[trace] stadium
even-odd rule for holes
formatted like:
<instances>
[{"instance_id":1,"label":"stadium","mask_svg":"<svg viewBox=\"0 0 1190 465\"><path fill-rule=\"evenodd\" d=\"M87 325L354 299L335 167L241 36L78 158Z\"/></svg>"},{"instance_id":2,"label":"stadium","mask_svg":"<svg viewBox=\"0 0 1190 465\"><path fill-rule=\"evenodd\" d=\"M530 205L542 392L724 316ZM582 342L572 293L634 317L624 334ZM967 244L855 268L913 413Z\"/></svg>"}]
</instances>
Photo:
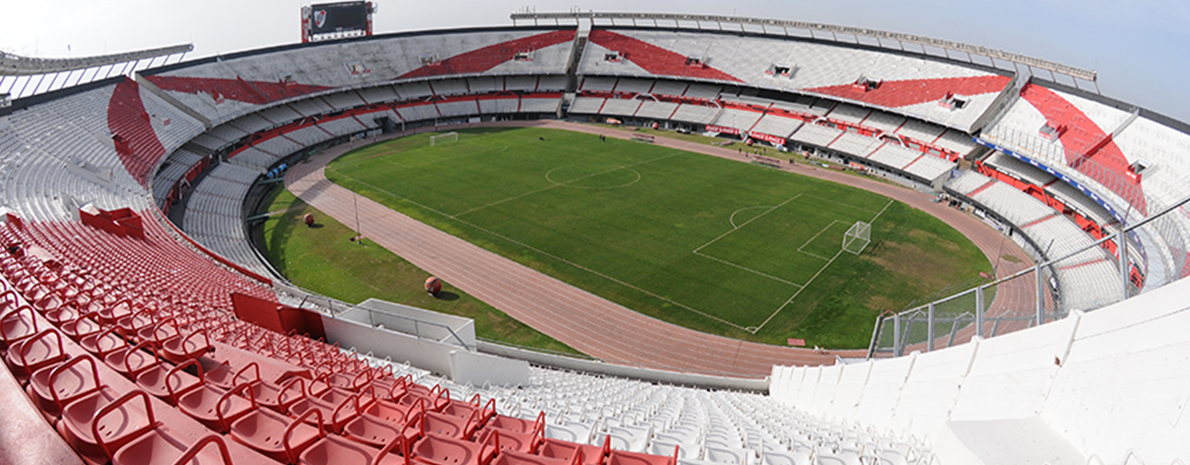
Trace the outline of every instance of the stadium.
<instances>
[{"instance_id":1,"label":"stadium","mask_svg":"<svg viewBox=\"0 0 1190 465\"><path fill-rule=\"evenodd\" d=\"M511 25L372 34L371 4L358 2L303 8L303 42L186 61L190 45L65 60L0 54L0 177L4 178L0 326L5 360L0 457L3 463L358 463L598 465L1041 463L1181 463L1190 456L1190 353L1185 300L1190 272L1189 124L1099 93L1096 72L1005 51L916 35L828 24L728 16L645 13L514 13ZM925 299L881 309L860 324L865 344L811 348L774 344L764 331L822 274L871 260L892 247L892 230L878 219L899 209L948 226L977 251L979 280L951 279ZM315 243L332 231L352 237L335 243L389 250L407 262L417 282L436 275L459 302L474 299L582 356L533 349L485 338L484 321L417 308L440 299L346 302L329 295L353 282L327 270L299 286L273 257L281 228ZM561 216L582 231L609 224L595 248L623 249L607 262L559 255L551 240L592 241L547 230ZM658 251L671 242L710 265L646 268L636 280L591 265L633 259L677 260ZM694 217L682 208L722 211L715 230L686 237L645 229L663 214ZM465 152L485 155L400 178L376 167ZM736 275L789 287L754 316L731 306L761 294ZM645 310L652 298L718 324L690 324ZM584 165L545 157L603 146L603 161ZM562 270L581 269L636 293L622 297ZM776 245L764 233L781 224L806 225L805 235ZM821 259L803 276L781 274L796 252ZM725 190L740 184L768 193L734 203ZM555 199L519 203L537 190L568 193ZM711 265L735 272L698 282ZM644 248L610 247L617 233ZM603 207L620 216L590 226ZM519 249L489 238L515 236ZM308 211L315 227L295 227ZM789 332L815 344L818 334ZM801 208L781 218L784 204Z\"/></svg>"}]
</instances>

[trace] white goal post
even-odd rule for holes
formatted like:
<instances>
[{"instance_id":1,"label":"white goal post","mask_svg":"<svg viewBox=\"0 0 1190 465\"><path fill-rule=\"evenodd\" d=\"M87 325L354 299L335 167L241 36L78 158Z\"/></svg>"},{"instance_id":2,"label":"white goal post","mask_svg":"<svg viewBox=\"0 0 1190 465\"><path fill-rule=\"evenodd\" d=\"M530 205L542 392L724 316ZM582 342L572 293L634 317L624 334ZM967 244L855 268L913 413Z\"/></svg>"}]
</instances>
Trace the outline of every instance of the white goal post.
<instances>
[{"instance_id":1,"label":"white goal post","mask_svg":"<svg viewBox=\"0 0 1190 465\"><path fill-rule=\"evenodd\" d=\"M431 146L435 146L440 143L449 142L458 142L458 132L451 132L437 135L433 135L429 138Z\"/></svg>"},{"instance_id":2,"label":"white goal post","mask_svg":"<svg viewBox=\"0 0 1190 465\"><path fill-rule=\"evenodd\" d=\"M859 221L852 225L844 235L842 249L848 252L857 255L864 251L870 243L871 225L865 222Z\"/></svg>"}]
</instances>

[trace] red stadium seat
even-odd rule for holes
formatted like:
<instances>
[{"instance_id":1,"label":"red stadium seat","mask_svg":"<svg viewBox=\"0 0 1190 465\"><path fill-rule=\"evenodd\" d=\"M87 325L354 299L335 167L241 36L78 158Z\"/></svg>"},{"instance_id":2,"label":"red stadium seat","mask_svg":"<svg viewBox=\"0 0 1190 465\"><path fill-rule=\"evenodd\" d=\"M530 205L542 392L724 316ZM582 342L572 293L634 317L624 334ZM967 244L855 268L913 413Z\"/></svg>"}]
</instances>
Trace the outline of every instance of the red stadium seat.
<instances>
[{"instance_id":1,"label":"red stadium seat","mask_svg":"<svg viewBox=\"0 0 1190 465\"><path fill-rule=\"evenodd\" d=\"M177 335L161 340L161 354L163 358L173 363L181 363L187 360L196 359L213 349L208 333L205 329L192 332L187 334L179 330Z\"/></svg>"},{"instance_id":2,"label":"red stadium seat","mask_svg":"<svg viewBox=\"0 0 1190 465\"><path fill-rule=\"evenodd\" d=\"M112 351L117 350L129 344L116 332L120 329L112 324L106 329L102 331L82 336L78 341L79 346L85 350L102 358Z\"/></svg>"},{"instance_id":3,"label":"red stadium seat","mask_svg":"<svg viewBox=\"0 0 1190 465\"><path fill-rule=\"evenodd\" d=\"M542 439L541 433L537 431L529 433L513 433L501 430L497 428L484 428L480 434L478 440L484 443L490 436L498 434L501 438L499 442L500 446L500 452L513 451L529 454L535 454Z\"/></svg>"},{"instance_id":4,"label":"red stadium seat","mask_svg":"<svg viewBox=\"0 0 1190 465\"><path fill-rule=\"evenodd\" d=\"M36 317L32 307L26 306L21 306L12 310L0 317L0 349L6 349L14 343L33 336L38 332Z\"/></svg>"},{"instance_id":5,"label":"red stadium seat","mask_svg":"<svg viewBox=\"0 0 1190 465\"><path fill-rule=\"evenodd\" d=\"M502 415L495 415L486 423L485 428L498 428L504 431L520 433L528 433L540 429L544 429L545 421L545 412L540 412L535 421L533 421Z\"/></svg>"},{"instance_id":6,"label":"red stadium seat","mask_svg":"<svg viewBox=\"0 0 1190 465\"><path fill-rule=\"evenodd\" d=\"M479 410L472 411L472 415L466 418L453 416L431 411L420 412L413 420L419 422L419 427L422 435L431 434L465 440L471 440L475 432L480 425L478 418Z\"/></svg>"},{"instance_id":7,"label":"red stadium seat","mask_svg":"<svg viewBox=\"0 0 1190 465\"><path fill-rule=\"evenodd\" d=\"M24 298L30 302L36 302L51 294L52 290L47 286L36 281L36 278L30 277L29 285L20 288L24 291Z\"/></svg>"},{"instance_id":8,"label":"red stadium seat","mask_svg":"<svg viewBox=\"0 0 1190 465\"><path fill-rule=\"evenodd\" d=\"M408 461L416 464L435 465L488 465L500 449L499 440L499 433L490 436L488 442L478 443L431 434L425 435L411 447L409 452L405 456Z\"/></svg>"},{"instance_id":9,"label":"red stadium seat","mask_svg":"<svg viewBox=\"0 0 1190 465\"><path fill-rule=\"evenodd\" d=\"M279 384L259 380L252 383L253 395L259 396L256 398L260 404L274 409L278 411L287 411L289 406L303 398L303 393L306 392L307 379L297 376L295 376Z\"/></svg>"},{"instance_id":10,"label":"red stadium seat","mask_svg":"<svg viewBox=\"0 0 1190 465\"><path fill-rule=\"evenodd\" d=\"M91 356L83 354L63 363L43 368L37 371L31 376L29 385L27 389L39 409L48 416L56 418L66 405L102 387L99 377L97 364ZM78 366L84 362L88 364L89 368Z\"/></svg>"},{"instance_id":11,"label":"red stadium seat","mask_svg":"<svg viewBox=\"0 0 1190 465\"><path fill-rule=\"evenodd\" d=\"M333 387L358 392L371 381L373 374L371 370L363 370L356 372L342 372L330 373L327 378L327 384Z\"/></svg>"},{"instance_id":12,"label":"red stadium seat","mask_svg":"<svg viewBox=\"0 0 1190 465\"><path fill-rule=\"evenodd\" d=\"M674 446L674 455L670 456L664 456L617 450L611 450L607 459L607 465L677 465L678 446Z\"/></svg>"},{"instance_id":13,"label":"red stadium seat","mask_svg":"<svg viewBox=\"0 0 1190 465\"><path fill-rule=\"evenodd\" d=\"M307 394L320 401L333 405L338 405L344 401L354 397L358 397L358 403L365 408L376 399L369 390L364 390L358 394L356 392L332 387L319 394L314 394L308 388Z\"/></svg>"},{"instance_id":14,"label":"red stadium seat","mask_svg":"<svg viewBox=\"0 0 1190 465\"><path fill-rule=\"evenodd\" d=\"M411 443L421 436L421 423L419 418L419 413L424 411L425 402L423 401L414 406L407 406L384 400L377 400L367 407L353 420L343 427L345 434L350 438L376 446L380 446L388 442L397 435L402 435Z\"/></svg>"},{"instance_id":15,"label":"red stadium seat","mask_svg":"<svg viewBox=\"0 0 1190 465\"><path fill-rule=\"evenodd\" d=\"M113 304L104 306L97 312L97 316L100 322L106 325L111 325L116 323L119 319L130 316L136 312L131 300L126 297Z\"/></svg>"},{"instance_id":16,"label":"red stadium seat","mask_svg":"<svg viewBox=\"0 0 1190 465\"><path fill-rule=\"evenodd\" d=\"M298 376L292 377L278 385L260 378L259 365L255 362L251 362L239 371L234 378L237 383L242 382L249 383L252 394L259 405L273 409L279 412L285 412L292 403L298 401L306 395L306 379Z\"/></svg>"},{"instance_id":17,"label":"red stadium seat","mask_svg":"<svg viewBox=\"0 0 1190 465\"><path fill-rule=\"evenodd\" d=\"M391 365L386 364L380 369L375 372L365 389L372 388L377 395L376 399L391 400L391 395L393 388L400 382L397 378L393 376L393 370Z\"/></svg>"},{"instance_id":18,"label":"red stadium seat","mask_svg":"<svg viewBox=\"0 0 1190 465\"><path fill-rule=\"evenodd\" d=\"M174 317L169 317L150 325L143 327L137 332L136 336L138 340L152 340L159 348L162 341L177 335L176 327L173 325Z\"/></svg>"},{"instance_id":19,"label":"red stadium seat","mask_svg":"<svg viewBox=\"0 0 1190 465\"><path fill-rule=\"evenodd\" d=\"M299 463L311 465L368 465L374 462L379 452L378 450L334 435L326 435L301 453Z\"/></svg>"},{"instance_id":20,"label":"red stadium seat","mask_svg":"<svg viewBox=\"0 0 1190 465\"><path fill-rule=\"evenodd\" d=\"M224 360L213 367L205 370L205 379L208 384L224 390L230 390L236 386L235 377L236 373L230 363Z\"/></svg>"},{"instance_id":21,"label":"red stadium seat","mask_svg":"<svg viewBox=\"0 0 1190 465\"><path fill-rule=\"evenodd\" d=\"M105 363L113 369L131 380L135 380L138 375L147 369L152 367L158 363L154 355L156 349L153 341L145 340L134 346L125 346L109 352L104 359Z\"/></svg>"},{"instance_id":22,"label":"red stadium seat","mask_svg":"<svg viewBox=\"0 0 1190 465\"><path fill-rule=\"evenodd\" d=\"M90 458L93 463L97 458L100 463L110 459L109 451L118 449L153 426L155 422L148 395L138 390L119 396L112 388L104 387L69 404L64 410L58 429L62 435L80 455ZM129 404L135 397L143 397L143 405Z\"/></svg>"},{"instance_id":23,"label":"red stadium seat","mask_svg":"<svg viewBox=\"0 0 1190 465\"><path fill-rule=\"evenodd\" d=\"M66 303L57 293L49 293L38 300L33 302L33 306L41 313L44 314L56 310Z\"/></svg>"},{"instance_id":24,"label":"red stadium seat","mask_svg":"<svg viewBox=\"0 0 1190 465\"><path fill-rule=\"evenodd\" d=\"M224 390L205 382L201 387L180 396L178 400L178 409L202 423L207 427L221 433L227 432L232 422L242 417L251 411L259 408L251 394L252 390L247 382L229 390Z\"/></svg>"},{"instance_id":25,"label":"red stadium seat","mask_svg":"<svg viewBox=\"0 0 1190 465\"><path fill-rule=\"evenodd\" d=\"M510 450L506 448L502 448L492 465L581 465L581 453L577 454L573 454L571 460L552 458Z\"/></svg>"},{"instance_id":26,"label":"red stadium seat","mask_svg":"<svg viewBox=\"0 0 1190 465\"><path fill-rule=\"evenodd\" d=\"M117 319L116 324L120 329L125 337L133 340L137 340L137 336L142 329L150 327L154 324L151 310L146 308Z\"/></svg>"},{"instance_id":27,"label":"red stadium seat","mask_svg":"<svg viewBox=\"0 0 1190 465\"><path fill-rule=\"evenodd\" d=\"M173 437L167 430L153 429L123 447L115 453L112 459L112 465L152 465L213 464L217 460L226 465L233 465L227 446L221 437L213 434L202 437L195 443L187 447L181 439ZM211 445L217 448L213 451L209 449Z\"/></svg>"},{"instance_id":28,"label":"red stadium seat","mask_svg":"<svg viewBox=\"0 0 1190 465\"><path fill-rule=\"evenodd\" d=\"M545 422L544 411L538 415L537 420L527 426L523 420L507 417L502 421L493 420L483 429L480 438L481 443L490 434L498 432L501 436L501 451L516 451L529 454L536 454L538 448L544 439L544 430ZM507 425L510 429L503 428L499 425Z\"/></svg>"},{"instance_id":29,"label":"red stadium seat","mask_svg":"<svg viewBox=\"0 0 1190 465\"><path fill-rule=\"evenodd\" d=\"M65 305L61 305L49 310L41 311L42 315L53 325L58 326L66 322L79 318L83 313L75 304L67 304Z\"/></svg>"},{"instance_id":30,"label":"red stadium seat","mask_svg":"<svg viewBox=\"0 0 1190 465\"><path fill-rule=\"evenodd\" d=\"M403 437L398 437L387 443L374 458L370 465L410 465L410 455L411 443ZM393 454L394 450L401 455L399 456Z\"/></svg>"},{"instance_id":31,"label":"red stadium seat","mask_svg":"<svg viewBox=\"0 0 1190 465\"><path fill-rule=\"evenodd\" d=\"M62 333L68 337L77 340L83 337L97 333L105 329L92 317L92 313L84 311L75 318L61 323L58 326Z\"/></svg>"},{"instance_id":32,"label":"red stadium seat","mask_svg":"<svg viewBox=\"0 0 1190 465\"><path fill-rule=\"evenodd\" d=\"M345 424L354 418L360 410L359 396L352 394L344 398L334 397L337 402L305 396L290 405L287 412L292 416L307 416L308 411L317 410L321 412L319 416L324 422L322 427L336 433L340 432Z\"/></svg>"},{"instance_id":33,"label":"red stadium seat","mask_svg":"<svg viewBox=\"0 0 1190 465\"><path fill-rule=\"evenodd\" d=\"M343 435L349 439L373 447L381 447L401 435L406 427L404 422L391 422L366 413L361 412L343 426Z\"/></svg>"},{"instance_id":34,"label":"red stadium seat","mask_svg":"<svg viewBox=\"0 0 1190 465\"><path fill-rule=\"evenodd\" d=\"M306 391L308 395L316 397L321 396L331 390L332 386L328 382L329 374L324 373L316 376L310 381L307 384Z\"/></svg>"},{"instance_id":35,"label":"red stadium seat","mask_svg":"<svg viewBox=\"0 0 1190 465\"><path fill-rule=\"evenodd\" d=\"M467 418L473 416L474 412L479 411L479 413L475 418L482 423L486 423L491 417L495 415L495 400L490 398L486 405L481 405L482 400L479 394L475 394L471 400L467 402L463 402L455 400L451 400L440 410L443 414Z\"/></svg>"},{"instance_id":36,"label":"red stadium seat","mask_svg":"<svg viewBox=\"0 0 1190 465\"><path fill-rule=\"evenodd\" d=\"M424 386L414 383L406 385L406 394L398 400L399 404L412 407L424 399L427 403L425 410L437 412L442 410L451 401L448 390L436 384L433 388L425 388Z\"/></svg>"},{"instance_id":37,"label":"red stadium seat","mask_svg":"<svg viewBox=\"0 0 1190 465\"><path fill-rule=\"evenodd\" d=\"M10 310L14 310L20 306L20 302L19 298L14 290L8 287L8 283L0 279L0 315L7 314Z\"/></svg>"},{"instance_id":38,"label":"red stadium seat","mask_svg":"<svg viewBox=\"0 0 1190 465\"><path fill-rule=\"evenodd\" d=\"M203 377L201 365L195 360L191 360L183 364L175 366L163 362L151 367L137 375L136 384L150 394L166 401L171 405L176 405L179 396L201 386ZM182 370L191 366L195 367L197 371L197 376L191 375Z\"/></svg>"},{"instance_id":39,"label":"red stadium seat","mask_svg":"<svg viewBox=\"0 0 1190 465\"><path fill-rule=\"evenodd\" d=\"M231 424L230 435L234 440L258 451L274 460L291 464L296 463L301 452L325 435L322 425L321 410L311 410L301 417L294 419L267 409L256 409ZM311 426L306 420L311 415L318 417L315 426Z\"/></svg>"},{"instance_id":40,"label":"red stadium seat","mask_svg":"<svg viewBox=\"0 0 1190 465\"><path fill-rule=\"evenodd\" d=\"M566 460L568 461L573 460L576 455L581 457L581 463L588 465L601 465L608 454L610 450L610 441L605 440L602 446L597 446L582 444L550 438L545 438L537 453L544 457Z\"/></svg>"},{"instance_id":41,"label":"red stadium seat","mask_svg":"<svg viewBox=\"0 0 1190 465\"><path fill-rule=\"evenodd\" d=\"M8 348L5 358L10 370L14 377L23 383L34 372L42 368L65 360L67 355L63 348L62 335L57 330L49 329L14 343Z\"/></svg>"}]
</instances>

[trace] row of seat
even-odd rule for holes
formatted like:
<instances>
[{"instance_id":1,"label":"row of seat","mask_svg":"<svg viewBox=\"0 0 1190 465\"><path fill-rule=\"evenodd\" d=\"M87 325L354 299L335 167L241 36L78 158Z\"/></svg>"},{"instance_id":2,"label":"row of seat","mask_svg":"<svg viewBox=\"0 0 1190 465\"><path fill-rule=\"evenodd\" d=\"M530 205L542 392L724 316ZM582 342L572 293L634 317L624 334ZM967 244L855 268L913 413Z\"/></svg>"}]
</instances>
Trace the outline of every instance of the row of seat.
<instances>
[{"instance_id":1,"label":"row of seat","mask_svg":"<svg viewBox=\"0 0 1190 465\"><path fill-rule=\"evenodd\" d=\"M610 442L611 448L667 455L676 445L679 463L694 465L715 463L744 464L795 465L806 463L858 463L879 460L883 463L912 463L930 454L915 438L900 436L891 432L878 432L855 425L843 425L810 416L781 404L766 396L733 392L712 392L544 369L532 371L530 383L517 390L486 389L499 403L517 409L515 415L527 419L543 412L552 420L546 422L544 437L598 445Z\"/></svg>"},{"instance_id":2,"label":"row of seat","mask_svg":"<svg viewBox=\"0 0 1190 465\"><path fill-rule=\"evenodd\" d=\"M18 245L26 249L38 248L48 251L52 259L62 264L62 284L75 289L102 289L104 298L128 296L155 305L184 305L231 309L230 291L276 302L274 294L261 285L225 269L179 242L162 227L154 210L147 210L142 213L145 239L118 236L75 222L24 222L19 226L10 223L0 229L0 235L6 245Z\"/></svg>"},{"instance_id":3,"label":"row of seat","mask_svg":"<svg viewBox=\"0 0 1190 465\"><path fill-rule=\"evenodd\" d=\"M409 377L394 378L392 368L378 369L334 346L295 335L282 335L239 320L226 311L201 305L171 305L121 294L82 274L71 264L31 245L23 231L29 225L7 225L2 231L5 244L13 247L5 255L1 319L8 369L29 386L30 395L71 446L91 463L179 463L190 459L230 461L257 453L280 463L398 463L487 465L495 460L503 464L609 464L674 465L671 457L581 447L574 443L544 438L545 415L527 421L497 414L493 398L485 403L478 393L469 400L454 399L446 388L418 385ZM207 430L197 434L189 421L178 422L175 412L183 414ZM254 361L241 353L252 353L261 358Z\"/></svg>"},{"instance_id":4,"label":"row of seat","mask_svg":"<svg viewBox=\"0 0 1190 465\"><path fill-rule=\"evenodd\" d=\"M454 56L493 56L496 60L480 67L471 66L451 67L458 70L450 74L494 74L530 77L554 75L561 78L561 85L551 85L560 91L565 85L564 73L574 32L544 32L540 30L510 31L477 30L460 32L406 35L379 40L362 47L350 46L311 45L302 49L224 59L217 63L203 63L146 77L177 100L198 112L217 125L259 110L266 106L235 100L231 91L220 92L221 87L246 81L262 96L268 96L269 103L289 98L314 89L323 90L333 88L355 89L371 86L388 86L394 78L428 66L423 60L447 61ZM512 50L522 48L533 50L531 60L513 61ZM537 43L533 37L556 36L563 41L557 44ZM253 101L251 91L236 96ZM524 88L529 84L517 81L514 85ZM488 69L501 64L497 73ZM279 91L286 89L292 90L288 95ZM214 99L211 94L217 94L224 99ZM285 79L284 83L277 82L279 75Z\"/></svg>"},{"instance_id":5,"label":"row of seat","mask_svg":"<svg viewBox=\"0 0 1190 465\"><path fill-rule=\"evenodd\" d=\"M437 405L484 404L498 398L502 414L534 423L546 408L535 410L526 401L537 397L542 407L566 400L577 406L571 411L547 411L536 442L550 440L607 449L605 461L613 451L667 455L676 447L678 459L692 464L698 461L800 465L807 454L824 461L838 446L826 439L799 450L788 433L729 412L740 410L729 402L713 401L713 415L704 397L679 408L664 399L706 396L705 392L660 386L647 393L637 391L650 385L622 380L600 380L587 375L572 374L572 392L545 381L543 376L561 376L536 368L533 385L522 388L456 386L441 380L424 387L411 378L380 385L397 370L393 365L302 337L278 334L234 319L209 300L191 300L190 296L177 294L168 279L156 279L151 268L170 265L154 256L153 247L168 247L146 221L147 236L154 246L100 232L117 249L126 248L146 263L144 276L130 276L122 264L129 261L123 253L94 245L104 242L88 227L76 224L40 223L0 228L5 244L39 244L61 255L53 286L24 278L34 298L51 308L55 288L61 292L58 300L87 298L129 320L126 324L142 329L151 341L155 325L166 339L173 328L207 332L190 340L205 346L206 337L216 349L191 364L157 373L176 384L167 384L160 399L165 405L192 406L216 417L206 419L209 432L227 431L232 458L242 453L231 433L236 421L232 410L262 411L253 422L293 418L289 406L322 402L321 413L310 413L309 425L325 424L327 443L338 441L360 428L357 436L365 436L379 424L359 419L371 409L379 417L383 398L399 398L401 389L439 393L424 409L431 413ZM308 370L309 375L282 378L262 360L254 368L221 355L246 350L276 363ZM100 338L106 356L120 346L137 345L135 360L156 360L153 342L127 340L122 345L113 336L121 333L113 329ZM100 260L86 261L66 249L93 247ZM480 440L484 430L473 420L460 426L474 431L471 439ZM604 387L604 394L581 390L581 386ZM418 445L412 441L392 446L392 451ZM205 279L193 278L187 287L202 287ZM236 380L253 383L252 388L236 389ZM222 394L205 387L223 381ZM500 435L500 444L511 444L516 440ZM56 318L64 321L77 313L66 312ZM426 415L431 431L437 415ZM128 399L125 405L144 404L144 400ZM130 372L137 363L131 361L123 371ZM282 441L272 453L283 454ZM172 260L195 260L182 254ZM576 409L580 399L584 399L581 414ZM394 382L407 387L394 390ZM330 395L328 386L339 388Z\"/></svg>"},{"instance_id":6,"label":"row of seat","mask_svg":"<svg viewBox=\"0 0 1190 465\"><path fill-rule=\"evenodd\" d=\"M386 370L365 370L366 364L358 362L358 358L344 356L344 352L335 347L317 344L302 338L289 337L225 318L227 314L215 314L215 319L189 318L185 315L202 309L182 306L187 312L175 316L175 322L182 327L196 327L208 330L208 337L213 339L213 346L228 345L216 351L250 350L263 356L289 364L311 367L311 376L304 381L297 381L293 378L286 384L268 376L258 376L255 372L260 368L250 369L241 366L232 371L231 366L215 365L199 362L203 370L202 376L198 372L198 366L188 365L180 370L204 382L180 383L176 385L177 390L184 390L183 395L177 395L179 404L189 404L190 396L201 396L209 406L212 401L218 404L218 398L199 386L207 384L214 379L226 379L231 372L231 378L247 378L253 381L260 378L259 388L252 388L249 397L242 396L243 391L237 391L240 401L225 400L224 403L236 403L244 407L244 397L250 409L254 399L259 404L270 404L275 397L277 401L276 406L280 408L282 403L302 401L295 393L304 391L308 394L326 395L325 385L362 388L374 378L383 378L383 372L393 372L392 365ZM632 421L617 422L612 420L604 421L592 431L588 430L584 437L579 435L566 436L554 425L541 427L541 441L548 439L573 442L596 447L606 446L609 450L624 450L663 453L664 448L681 445L681 458L685 460L723 460L727 457L751 457L756 460L758 452L742 453L731 451L731 447L747 445L743 434L723 432L708 435L703 439L693 441L686 439L680 441L676 440L678 432L683 430L676 425L656 428L642 435L638 434L641 426L646 419L642 414L629 414L630 406L611 401L614 395L610 391L608 397L598 396L588 396L593 410L597 404L603 404L599 409L601 414L635 415ZM355 400L347 401L350 396L340 396L330 403L338 402L337 406L324 412L326 427L334 434L340 427L345 432L353 430L346 427L352 424L347 419L354 410L358 418L358 413L383 404L372 402L370 407L368 399L383 398L382 389L373 388L362 395L357 391ZM153 309L139 309L136 318L140 325L148 325L148 315ZM127 314L137 304L131 303L119 303L120 314ZM147 345L139 348L143 358L153 359L151 349ZM230 433L234 421L226 421L223 427L216 425L211 427L212 431L222 431L225 426ZM472 390L490 400L491 388ZM771 463L784 451L770 451L766 456ZM345 379L344 372L357 372L356 378ZM439 394L443 400L458 400L448 394L444 396ZM696 425L700 418L695 416L688 419ZM562 395L556 390L551 394L543 391L543 395ZM646 446L641 446L641 436L645 436ZM393 398L393 390L389 389L388 397ZM170 398L168 386L164 398ZM545 438L548 430L554 438ZM771 444L779 444L778 440L770 439ZM666 440L672 441L672 446L665 445ZM203 402L191 402L200 407ZM286 406L286 414L293 404ZM152 307L150 303L146 302L145 307ZM482 399L473 397L477 403ZM511 441L502 436L500 440ZM219 407L216 411L230 407ZM415 391L420 388L407 388ZM46 299L43 294L39 299ZM716 438L721 441L716 445ZM424 388L431 391L435 388ZM181 376L180 372L173 376ZM447 391L439 389L439 393ZM159 308L162 303L156 303ZM281 414L279 410L273 413ZM539 410L535 415L541 415ZM320 398L325 402L327 398ZM432 421L426 425L433 425ZM112 293L114 288L107 292ZM277 446L284 448L283 444ZM620 383L616 381L608 383ZM220 423L216 420L210 421Z\"/></svg>"},{"instance_id":7,"label":"row of seat","mask_svg":"<svg viewBox=\"0 0 1190 465\"><path fill-rule=\"evenodd\" d=\"M874 96L885 92L855 92L847 98L889 108L966 131L991 102L991 98L1008 83L1009 78L951 63L934 62L922 58L790 39L786 37L738 36L696 31L641 30L596 30L591 32L591 41L584 51L578 73L588 75L611 75L641 78L669 77L745 83L749 86L783 91L818 92L830 95L829 88L850 88L863 77L873 81L904 83L892 102ZM948 92L973 98L963 108L947 108L937 104ZM989 80L995 83L989 88L969 85L968 80ZM785 74L774 74L774 66L788 67ZM618 52L618 59L608 60L610 52ZM917 98L904 101L916 93L926 94ZM687 63L691 58L699 60L696 64Z\"/></svg>"},{"instance_id":8,"label":"row of seat","mask_svg":"<svg viewBox=\"0 0 1190 465\"><path fill-rule=\"evenodd\" d=\"M161 416L164 401L175 403L196 381L183 370L194 365L202 373L195 359L212 348L207 330L181 324L166 310L139 309L128 301L91 300L86 293L71 291L54 272L56 263L20 252L3 257L3 293L0 297L0 345L9 371L24 385L31 399L72 448L88 463L184 463L195 457L210 463L215 458L232 463L226 442L183 421L159 421L174 415ZM45 286L53 286L51 293L43 293Z\"/></svg>"},{"instance_id":9,"label":"row of seat","mask_svg":"<svg viewBox=\"0 0 1190 465\"><path fill-rule=\"evenodd\" d=\"M570 111L577 113L648 117L677 120L700 124L711 124L789 138L803 122L795 115L811 115L875 134L885 134L908 137L926 153L943 158L952 159L970 152L975 146L974 141L964 133L933 124L911 121L904 116L814 97L801 96L792 102L779 101L729 92L717 86L708 101L717 101L715 116L696 120L680 119L673 103L668 103L669 113L657 114L658 107L667 105L649 98L632 98L637 95L648 95L682 97L690 91L685 87L657 86L666 81L590 76L582 80L579 97ZM818 141L816 145L827 146L833 139ZM612 92L618 98L600 98Z\"/></svg>"}]
</instances>

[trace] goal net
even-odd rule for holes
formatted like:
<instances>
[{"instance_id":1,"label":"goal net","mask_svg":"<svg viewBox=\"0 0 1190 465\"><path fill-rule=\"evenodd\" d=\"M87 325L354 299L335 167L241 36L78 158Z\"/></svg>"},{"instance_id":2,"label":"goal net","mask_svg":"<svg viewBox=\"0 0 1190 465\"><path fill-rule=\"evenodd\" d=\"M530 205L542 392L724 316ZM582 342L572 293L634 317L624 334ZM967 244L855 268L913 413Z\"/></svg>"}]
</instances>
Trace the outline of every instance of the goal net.
<instances>
[{"instance_id":1,"label":"goal net","mask_svg":"<svg viewBox=\"0 0 1190 465\"><path fill-rule=\"evenodd\" d=\"M870 243L870 224L862 221L858 221L852 225L844 235L842 249L848 252L857 255L864 251Z\"/></svg>"},{"instance_id":2,"label":"goal net","mask_svg":"<svg viewBox=\"0 0 1190 465\"><path fill-rule=\"evenodd\" d=\"M439 144L450 142L458 142L458 132L450 132L444 134L434 135L430 136L430 145L435 146Z\"/></svg>"}]
</instances>

